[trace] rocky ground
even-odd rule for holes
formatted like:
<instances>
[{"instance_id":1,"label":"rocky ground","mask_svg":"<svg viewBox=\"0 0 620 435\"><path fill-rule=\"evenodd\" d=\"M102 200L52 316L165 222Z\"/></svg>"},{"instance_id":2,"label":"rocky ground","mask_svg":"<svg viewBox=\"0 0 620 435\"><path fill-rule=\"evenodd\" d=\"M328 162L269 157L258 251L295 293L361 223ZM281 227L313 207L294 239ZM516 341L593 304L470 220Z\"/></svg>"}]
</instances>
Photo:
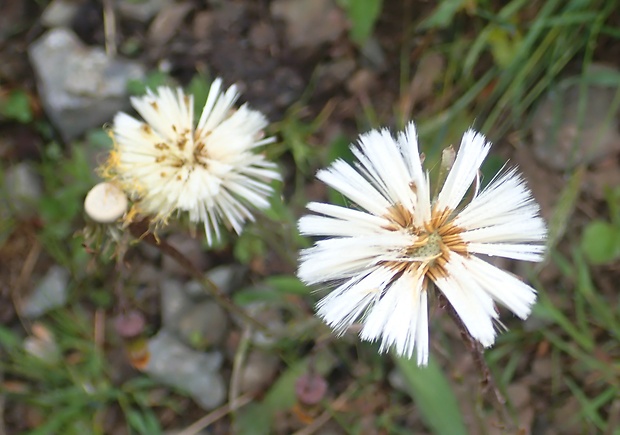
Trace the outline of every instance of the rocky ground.
<instances>
[{"instance_id":1,"label":"rocky ground","mask_svg":"<svg viewBox=\"0 0 620 435\"><path fill-rule=\"evenodd\" d=\"M551 227L554 257L543 269L517 269L541 290L541 309L524 324L508 319L512 332L487 356L514 419L514 427L502 421L502 407L480 387L481 376L457 329L438 307L432 313L438 338L433 348L441 378L430 389L445 384L468 433L579 433L612 433L620 427L617 373L619 312L603 309L618 303L615 284L620 277L614 243L602 254L594 248L616 237L613 228L593 243L581 236L593 221L620 225L618 97L617 14L604 2L591 2L584 11L598 18L557 30L553 53L541 52L550 72L520 69L508 58L543 11L542 5L526 6L500 26L490 29L489 16L501 17L499 5L457 7L444 23L443 7L428 1L384 1L370 31L348 0L108 0L54 0L0 3L0 151L2 187L0 222L0 308L3 386L3 432L62 433L325 433L458 433L419 402L428 399L400 363L359 344L352 333L338 340L312 316L314 297L294 278L297 250L304 245L293 229L306 201L329 194L312 177L317 168L341 155L358 133L377 126L401 127L409 119L418 120L430 162L437 153L436 143L455 144L465 127L474 123L497 142L493 161L499 167L506 161L520 165ZM271 334L253 329L208 296L188 271L153 246L139 244L118 264L90 251L76 235L85 225L80 201L97 177L94 170L110 145L103 128L119 110L130 110L129 96L157 84L181 85L199 95L214 76L239 85L244 100L267 115L280 142L272 149L285 175L281 207L239 238L212 251L178 225L163 236L227 295L267 326ZM483 31L495 35L468 69L470 46ZM565 44L575 50L561 58L563 32L582 39ZM610 30L588 38L598 19ZM570 13L557 7L557 21Z\"/></svg>"}]
</instances>

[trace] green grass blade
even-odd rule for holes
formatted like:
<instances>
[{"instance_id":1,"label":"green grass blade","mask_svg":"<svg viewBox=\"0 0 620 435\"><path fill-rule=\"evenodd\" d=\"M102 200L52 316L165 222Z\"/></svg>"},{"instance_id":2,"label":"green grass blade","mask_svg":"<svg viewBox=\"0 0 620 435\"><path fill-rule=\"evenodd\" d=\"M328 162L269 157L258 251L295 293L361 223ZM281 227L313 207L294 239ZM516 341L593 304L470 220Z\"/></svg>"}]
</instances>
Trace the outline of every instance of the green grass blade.
<instances>
[{"instance_id":1,"label":"green grass blade","mask_svg":"<svg viewBox=\"0 0 620 435\"><path fill-rule=\"evenodd\" d=\"M424 368L418 367L414 361L403 358L394 357L395 362L404 376L410 388L410 394L419 410L426 424L432 429L434 434L445 435L453 435L468 434L459 409L457 400L446 378L438 365L431 359L428 366Z\"/></svg>"}]
</instances>

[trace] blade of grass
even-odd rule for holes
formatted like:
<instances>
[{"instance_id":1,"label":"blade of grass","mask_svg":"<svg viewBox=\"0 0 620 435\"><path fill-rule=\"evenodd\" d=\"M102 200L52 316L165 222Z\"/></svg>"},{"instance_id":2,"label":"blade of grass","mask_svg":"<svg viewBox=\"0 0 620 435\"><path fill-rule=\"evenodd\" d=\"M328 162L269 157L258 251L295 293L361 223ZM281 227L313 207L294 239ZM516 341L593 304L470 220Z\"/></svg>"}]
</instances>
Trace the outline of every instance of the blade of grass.
<instances>
[{"instance_id":1,"label":"blade of grass","mask_svg":"<svg viewBox=\"0 0 620 435\"><path fill-rule=\"evenodd\" d=\"M410 389L410 393L424 420L434 433L441 435L458 435L467 433L458 405L457 400L446 378L437 364L431 359L427 368L420 368L411 360L395 357L394 361L406 379Z\"/></svg>"}]
</instances>

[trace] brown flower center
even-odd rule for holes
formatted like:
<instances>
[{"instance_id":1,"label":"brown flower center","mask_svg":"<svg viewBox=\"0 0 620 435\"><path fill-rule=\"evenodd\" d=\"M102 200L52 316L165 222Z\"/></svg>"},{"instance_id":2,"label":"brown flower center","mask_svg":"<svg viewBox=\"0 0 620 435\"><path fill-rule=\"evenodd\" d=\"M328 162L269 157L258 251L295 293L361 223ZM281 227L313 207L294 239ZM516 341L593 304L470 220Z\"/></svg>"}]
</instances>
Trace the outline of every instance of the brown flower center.
<instances>
[{"instance_id":1,"label":"brown flower center","mask_svg":"<svg viewBox=\"0 0 620 435\"><path fill-rule=\"evenodd\" d=\"M459 234L464 230L452 223L453 210L447 209L440 211L434 208L431 214L431 219L420 226L415 226L413 213L402 205L398 204L393 206L385 217L390 220L390 225L385 228L396 232L404 230L410 234L417 236L415 242L405 250L404 255L407 260L386 262L387 266L403 271L413 269L419 273L426 274L430 279L435 279L446 274L445 267L452 253L467 255L467 246Z\"/></svg>"}]
</instances>

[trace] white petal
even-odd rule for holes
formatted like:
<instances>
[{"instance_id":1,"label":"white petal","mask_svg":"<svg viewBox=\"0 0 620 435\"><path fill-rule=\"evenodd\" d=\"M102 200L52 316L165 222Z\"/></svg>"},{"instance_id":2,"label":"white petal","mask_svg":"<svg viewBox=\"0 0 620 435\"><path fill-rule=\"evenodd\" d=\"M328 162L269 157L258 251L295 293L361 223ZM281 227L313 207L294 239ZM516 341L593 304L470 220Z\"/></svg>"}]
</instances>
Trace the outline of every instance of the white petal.
<instances>
[{"instance_id":1,"label":"white petal","mask_svg":"<svg viewBox=\"0 0 620 435\"><path fill-rule=\"evenodd\" d=\"M406 165L398 145L387 130L378 131L373 130L359 137L359 148L351 148L360 163L360 169L373 184L391 204L401 204L407 208L413 208L415 204L415 196L412 191L410 185L412 178Z\"/></svg>"},{"instance_id":2,"label":"white petal","mask_svg":"<svg viewBox=\"0 0 620 435\"><path fill-rule=\"evenodd\" d=\"M357 275L335 289L317 304L317 314L330 326L339 334L344 333L366 310L368 306L376 302L381 296L387 284L392 280L395 273L393 270L378 267L369 269L368 271Z\"/></svg>"},{"instance_id":3,"label":"white petal","mask_svg":"<svg viewBox=\"0 0 620 435\"><path fill-rule=\"evenodd\" d=\"M490 148L491 144L487 142L484 136L471 129L464 134L454 163L437 198L436 205L439 210L448 209L456 209L474 180L482 163L486 157Z\"/></svg>"},{"instance_id":4,"label":"white petal","mask_svg":"<svg viewBox=\"0 0 620 435\"><path fill-rule=\"evenodd\" d=\"M482 288L463 264L460 256L453 254L446 265L446 276L437 278L434 282L448 300L473 338L479 341L486 347L492 346L495 339L495 332L492 321L498 317L494 307L492 299Z\"/></svg>"},{"instance_id":5,"label":"white petal","mask_svg":"<svg viewBox=\"0 0 620 435\"><path fill-rule=\"evenodd\" d=\"M302 217L299 221L299 230L302 235L321 236L350 237L385 233L389 232L383 228L391 223L385 219L365 212L345 208L328 204L312 203L307 207L314 211L325 214L332 217L309 215Z\"/></svg>"},{"instance_id":6,"label":"white petal","mask_svg":"<svg viewBox=\"0 0 620 435\"><path fill-rule=\"evenodd\" d=\"M402 256L401 251L411 244L412 236L393 232L385 235L374 236L334 238L319 241L312 247L301 251L301 259L298 271L299 278L307 284L311 284L340 279L347 278L381 262L400 260Z\"/></svg>"},{"instance_id":7,"label":"white petal","mask_svg":"<svg viewBox=\"0 0 620 435\"><path fill-rule=\"evenodd\" d=\"M340 160L336 160L329 169L322 170L317 173L317 178L347 197L355 203L369 212L379 216L384 215L391 205L382 194L357 171L348 164Z\"/></svg>"},{"instance_id":8,"label":"white petal","mask_svg":"<svg viewBox=\"0 0 620 435\"><path fill-rule=\"evenodd\" d=\"M537 262L542 261L544 258L545 246L540 245L526 244L491 243L490 243L468 243L467 248L468 252L473 253L510 258L518 260Z\"/></svg>"},{"instance_id":9,"label":"white petal","mask_svg":"<svg viewBox=\"0 0 620 435\"><path fill-rule=\"evenodd\" d=\"M531 287L512 275L474 256L471 256L464 260L464 267L471 273L474 278L480 285L495 301L499 302L518 316L523 319L527 318L536 299L536 291Z\"/></svg>"},{"instance_id":10,"label":"white petal","mask_svg":"<svg viewBox=\"0 0 620 435\"><path fill-rule=\"evenodd\" d=\"M375 341L381 338L380 352L386 351L393 346L397 354L411 358L416 344L416 338L428 334L427 325L427 311L425 291L423 287L423 278L408 271L399 276L390 286L386 288L380 300L373 305L364 321L364 326L360 334L361 339L369 341ZM425 357L428 353L428 340L423 340L418 345L418 359L425 362ZM418 333L418 327L423 329Z\"/></svg>"},{"instance_id":11,"label":"white petal","mask_svg":"<svg viewBox=\"0 0 620 435\"><path fill-rule=\"evenodd\" d=\"M405 161L417 196L414 215L414 223L419 226L431 219L430 185L428 177L428 173L425 173L422 167L415 126L414 122L410 122L407 126L405 132L399 134L398 139L398 145L401 153Z\"/></svg>"},{"instance_id":12,"label":"white petal","mask_svg":"<svg viewBox=\"0 0 620 435\"><path fill-rule=\"evenodd\" d=\"M193 133L193 97L185 95L180 89L158 88L156 92L148 91L146 96L133 98L131 102L146 122L139 121L121 112L114 119L114 136L119 162L111 161L109 169L134 201L138 213L150 216L155 223L165 223L174 212L187 212L191 221L204 223L208 243L219 237L219 224L240 233L245 222L254 219L248 206L263 210L269 206L268 198L273 189L269 185L270 180L280 178L275 164L266 161L264 155L254 152L256 147L274 141L263 137L263 130L267 124L265 116L245 105L233 111L238 94L234 86L222 93L221 80L217 78L212 86L199 122L197 139Z\"/></svg>"}]
</instances>

